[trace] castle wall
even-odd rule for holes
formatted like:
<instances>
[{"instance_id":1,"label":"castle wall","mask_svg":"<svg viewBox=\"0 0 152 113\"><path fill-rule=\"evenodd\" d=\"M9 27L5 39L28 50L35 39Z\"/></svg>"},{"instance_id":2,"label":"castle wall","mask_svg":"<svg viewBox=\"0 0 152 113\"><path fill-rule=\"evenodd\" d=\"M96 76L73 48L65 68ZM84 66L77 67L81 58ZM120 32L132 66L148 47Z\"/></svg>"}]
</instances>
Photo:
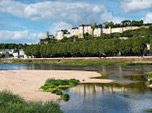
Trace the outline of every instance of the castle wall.
<instances>
[{"instance_id":1,"label":"castle wall","mask_svg":"<svg viewBox=\"0 0 152 113\"><path fill-rule=\"evenodd\" d=\"M102 31L103 34L111 34L112 33L111 28L103 28Z\"/></svg>"},{"instance_id":2,"label":"castle wall","mask_svg":"<svg viewBox=\"0 0 152 113\"><path fill-rule=\"evenodd\" d=\"M93 34L95 37L100 37L102 34L102 28L95 28Z\"/></svg>"},{"instance_id":3,"label":"castle wall","mask_svg":"<svg viewBox=\"0 0 152 113\"><path fill-rule=\"evenodd\" d=\"M64 34L63 31L59 31L58 33L57 31L56 39L59 40L63 39Z\"/></svg>"},{"instance_id":4,"label":"castle wall","mask_svg":"<svg viewBox=\"0 0 152 113\"><path fill-rule=\"evenodd\" d=\"M88 33L91 35L94 35L95 37L99 37L103 34L119 33L123 33L124 31L131 30L135 30L140 28L142 27L131 26L127 27L113 28L108 27L110 28L96 28L93 30L94 29L90 26L79 26L79 28L77 29L69 29L68 32L69 32L68 34L64 34L63 31L61 31L57 32L56 39L59 40L60 40L64 37L62 36L66 36L68 38L75 35L76 36L80 37L78 38L83 38L83 34ZM47 32L46 35L47 37Z\"/></svg>"}]
</instances>

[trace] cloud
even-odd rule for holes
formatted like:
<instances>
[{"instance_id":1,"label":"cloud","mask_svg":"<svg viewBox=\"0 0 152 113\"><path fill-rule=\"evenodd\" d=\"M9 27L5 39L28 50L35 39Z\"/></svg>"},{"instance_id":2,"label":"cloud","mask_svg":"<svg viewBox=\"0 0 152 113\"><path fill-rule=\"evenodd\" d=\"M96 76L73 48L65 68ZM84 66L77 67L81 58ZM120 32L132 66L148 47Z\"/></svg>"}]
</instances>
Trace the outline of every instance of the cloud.
<instances>
[{"instance_id":1,"label":"cloud","mask_svg":"<svg viewBox=\"0 0 152 113\"><path fill-rule=\"evenodd\" d=\"M125 12L129 13L130 12L134 12L143 10L147 9L152 8L152 0L123 0L121 3L121 7Z\"/></svg>"},{"instance_id":2,"label":"cloud","mask_svg":"<svg viewBox=\"0 0 152 113\"><path fill-rule=\"evenodd\" d=\"M54 20L58 22L51 24L53 25L49 29L54 36L58 30L71 28L79 25L82 24L98 23L102 23L106 21L110 21L119 22L124 19L120 17L115 17L111 14L113 13L108 12L104 4L94 4L86 2L81 2L80 0L76 2L72 2L68 0L64 1L59 0L57 1L43 1L34 3L30 3L22 2L11 0L0 0L0 12L7 13L8 13L16 17L28 19L34 21L42 20L46 20L52 22L51 20ZM5 41L10 41L8 42L17 41L31 43L36 42L34 41L40 38L44 38L42 34L41 33L39 34L31 33L28 31L0 31L0 40ZM5 37L5 39L3 38L1 37Z\"/></svg>"},{"instance_id":3,"label":"cloud","mask_svg":"<svg viewBox=\"0 0 152 113\"><path fill-rule=\"evenodd\" d=\"M74 25L85 23L91 23L98 22L96 23L101 23L106 19L101 18L104 16L108 17L109 15L109 14L106 9L106 7L102 4L92 4L85 2L80 2L56 1L46 1L28 4L23 3L11 0L2 0L0 3L0 12L4 12L9 13L13 15L18 17L25 18L33 20L46 20L53 19L66 22L67 23ZM112 16L111 14L110 16Z\"/></svg>"},{"instance_id":4,"label":"cloud","mask_svg":"<svg viewBox=\"0 0 152 113\"><path fill-rule=\"evenodd\" d=\"M152 12L149 12L145 17L145 23L152 23Z\"/></svg>"},{"instance_id":5,"label":"cloud","mask_svg":"<svg viewBox=\"0 0 152 113\"><path fill-rule=\"evenodd\" d=\"M50 32L54 35L56 35L56 32L62 29L67 29L72 28L72 25L64 22L62 21L60 22L52 24L54 25L50 28Z\"/></svg>"},{"instance_id":6,"label":"cloud","mask_svg":"<svg viewBox=\"0 0 152 113\"><path fill-rule=\"evenodd\" d=\"M38 39L43 38L44 38L44 33L31 33L27 30L23 31L9 31L3 30L1 31L0 32L0 43L30 43L28 44L33 43L38 43Z\"/></svg>"}]
</instances>

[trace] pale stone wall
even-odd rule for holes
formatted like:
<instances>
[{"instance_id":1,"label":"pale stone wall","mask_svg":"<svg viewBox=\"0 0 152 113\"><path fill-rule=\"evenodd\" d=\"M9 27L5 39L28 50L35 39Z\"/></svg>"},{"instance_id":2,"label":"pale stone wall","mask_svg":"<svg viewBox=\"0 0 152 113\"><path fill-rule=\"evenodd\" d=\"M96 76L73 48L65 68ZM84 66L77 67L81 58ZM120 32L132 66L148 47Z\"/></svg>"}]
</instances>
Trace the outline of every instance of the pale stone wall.
<instances>
[{"instance_id":1,"label":"pale stone wall","mask_svg":"<svg viewBox=\"0 0 152 113\"><path fill-rule=\"evenodd\" d=\"M83 38L84 30L84 26L79 26L78 31L79 29L79 32L78 37Z\"/></svg>"},{"instance_id":2,"label":"pale stone wall","mask_svg":"<svg viewBox=\"0 0 152 113\"><path fill-rule=\"evenodd\" d=\"M122 33L123 32L123 28L112 28L111 31L113 33Z\"/></svg>"},{"instance_id":3,"label":"pale stone wall","mask_svg":"<svg viewBox=\"0 0 152 113\"><path fill-rule=\"evenodd\" d=\"M106 28L108 29L104 28L102 30L103 35L104 34L111 34L112 32L111 28Z\"/></svg>"},{"instance_id":4,"label":"pale stone wall","mask_svg":"<svg viewBox=\"0 0 152 113\"><path fill-rule=\"evenodd\" d=\"M57 40L61 40L62 39L64 35L63 31L58 31L60 32L57 32L56 38Z\"/></svg>"},{"instance_id":5,"label":"pale stone wall","mask_svg":"<svg viewBox=\"0 0 152 113\"><path fill-rule=\"evenodd\" d=\"M90 26L85 26L84 29L84 34L86 33L90 33L88 34L93 35L93 28Z\"/></svg>"},{"instance_id":6,"label":"pale stone wall","mask_svg":"<svg viewBox=\"0 0 152 113\"><path fill-rule=\"evenodd\" d=\"M83 38L83 34L88 33L91 35L94 35L95 37L99 37L103 34L119 33L123 33L124 31L131 30L135 30L140 28L142 27L137 27L131 26L127 27L113 28L108 27L110 28L96 28L93 30L92 26L84 26L82 25L75 29L69 29L68 32L69 32L68 34L64 34L63 31L61 31L57 32L56 38L57 40L61 40L63 37L64 36L68 37L68 38L72 36L78 36L79 38Z\"/></svg>"},{"instance_id":7,"label":"pale stone wall","mask_svg":"<svg viewBox=\"0 0 152 113\"><path fill-rule=\"evenodd\" d=\"M102 34L102 28L95 28L93 34L95 37L100 37Z\"/></svg>"}]
</instances>

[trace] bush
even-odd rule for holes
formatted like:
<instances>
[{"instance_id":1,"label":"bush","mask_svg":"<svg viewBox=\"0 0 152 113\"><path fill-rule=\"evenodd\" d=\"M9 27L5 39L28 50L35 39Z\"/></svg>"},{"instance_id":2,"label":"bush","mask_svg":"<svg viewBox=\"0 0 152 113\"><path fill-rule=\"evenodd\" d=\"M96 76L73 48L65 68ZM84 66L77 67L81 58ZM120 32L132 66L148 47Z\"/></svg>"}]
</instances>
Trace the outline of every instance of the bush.
<instances>
[{"instance_id":1,"label":"bush","mask_svg":"<svg viewBox=\"0 0 152 113\"><path fill-rule=\"evenodd\" d=\"M70 98L69 94L65 94L61 96L62 99L66 101L68 101Z\"/></svg>"},{"instance_id":2,"label":"bush","mask_svg":"<svg viewBox=\"0 0 152 113\"><path fill-rule=\"evenodd\" d=\"M149 83L150 86L152 84L152 80L150 80Z\"/></svg>"},{"instance_id":3,"label":"bush","mask_svg":"<svg viewBox=\"0 0 152 113\"><path fill-rule=\"evenodd\" d=\"M55 94L59 95L63 95L62 91L60 90L56 90Z\"/></svg>"},{"instance_id":4,"label":"bush","mask_svg":"<svg viewBox=\"0 0 152 113\"><path fill-rule=\"evenodd\" d=\"M41 103L43 102L27 102L22 98L17 95L13 95L13 94L7 91L2 91L4 92L0 92L0 113L63 113L60 108L58 104L53 102Z\"/></svg>"}]
</instances>

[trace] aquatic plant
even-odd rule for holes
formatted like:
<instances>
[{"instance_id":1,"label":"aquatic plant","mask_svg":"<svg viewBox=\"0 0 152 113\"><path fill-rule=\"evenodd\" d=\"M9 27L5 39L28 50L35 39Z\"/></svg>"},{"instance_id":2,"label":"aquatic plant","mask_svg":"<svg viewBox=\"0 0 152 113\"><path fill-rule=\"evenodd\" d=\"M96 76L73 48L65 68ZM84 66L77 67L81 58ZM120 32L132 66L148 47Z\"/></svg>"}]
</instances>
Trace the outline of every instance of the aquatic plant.
<instances>
[{"instance_id":1,"label":"aquatic plant","mask_svg":"<svg viewBox=\"0 0 152 113\"><path fill-rule=\"evenodd\" d=\"M17 95L15 95L8 91L4 91L0 92L0 113L63 113L58 104L54 102L48 102L44 103L40 102L26 102L24 99Z\"/></svg>"},{"instance_id":2,"label":"aquatic plant","mask_svg":"<svg viewBox=\"0 0 152 113\"><path fill-rule=\"evenodd\" d=\"M66 101L68 101L70 98L69 94L65 94L61 96L62 99Z\"/></svg>"},{"instance_id":3,"label":"aquatic plant","mask_svg":"<svg viewBox=\"0 0 152 113\"><path fill-rule=\"evenodd\" d=\"M64 100L69 100L69 95L68 94L64 94L64 96L61 90L64 89L65 89L75 86L79 84L79 80L74 79L66 80L62 80L48 79L48 81L47 79L45 83L42 87L41 85L41 89L45 90L43 91L54 93L58 95L63 95L60 97Z\"/></svg>"}]
</instances>

